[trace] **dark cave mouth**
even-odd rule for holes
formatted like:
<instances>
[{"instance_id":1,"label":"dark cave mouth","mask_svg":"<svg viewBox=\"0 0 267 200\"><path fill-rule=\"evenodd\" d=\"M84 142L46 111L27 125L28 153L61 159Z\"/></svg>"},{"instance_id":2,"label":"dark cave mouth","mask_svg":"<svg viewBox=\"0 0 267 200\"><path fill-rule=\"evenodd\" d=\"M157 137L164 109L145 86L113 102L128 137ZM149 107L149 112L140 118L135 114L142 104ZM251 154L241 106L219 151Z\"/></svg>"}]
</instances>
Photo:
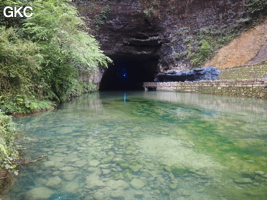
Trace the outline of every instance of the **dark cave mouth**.
<instances>
[{"instance_id":1,"label":"dark cave mouth","mask_svg":"<svg viewBox=\"0 0 267 200\"><path fill-rule=\"evenodd\" d=\"M99 91L120 90L143 90L143 82L153 82L158 71L158 66L157 68L159 58L158 56L136 55L125 55L121 56L110 56L114 63L109 65L108 69L106 69L101 80Z\"/></svg>"}]
</instances>

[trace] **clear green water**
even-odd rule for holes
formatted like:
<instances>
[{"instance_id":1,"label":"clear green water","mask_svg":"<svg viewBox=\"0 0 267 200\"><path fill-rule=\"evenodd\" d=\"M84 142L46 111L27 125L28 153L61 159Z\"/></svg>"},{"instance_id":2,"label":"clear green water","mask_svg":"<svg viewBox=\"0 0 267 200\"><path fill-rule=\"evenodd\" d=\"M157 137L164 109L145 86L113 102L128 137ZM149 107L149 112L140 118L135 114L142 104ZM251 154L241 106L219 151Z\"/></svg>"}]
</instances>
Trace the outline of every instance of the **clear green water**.
<instances>
[{"instance_id":1,"label":"clear green water","mask_svg":"<svg viewBox=\"0 0 267 200\"><path fill-rule=\"evenodd\" d=\"M19 143L28 149L21 152L26 159L35 159L42 155L47 156L44 160L23 166L15 184L7 194L12 200L61 199L79 199L83 200L96 199L112 199L207 200L267 200L267 101L252 99L234 98L206 95L165 92L126 92L126 98L123 92L105 92L85 95L61 106L58 110L43 113L38 115L19 118L17 122L23 134Z\"/></svg>"}]
</instances>

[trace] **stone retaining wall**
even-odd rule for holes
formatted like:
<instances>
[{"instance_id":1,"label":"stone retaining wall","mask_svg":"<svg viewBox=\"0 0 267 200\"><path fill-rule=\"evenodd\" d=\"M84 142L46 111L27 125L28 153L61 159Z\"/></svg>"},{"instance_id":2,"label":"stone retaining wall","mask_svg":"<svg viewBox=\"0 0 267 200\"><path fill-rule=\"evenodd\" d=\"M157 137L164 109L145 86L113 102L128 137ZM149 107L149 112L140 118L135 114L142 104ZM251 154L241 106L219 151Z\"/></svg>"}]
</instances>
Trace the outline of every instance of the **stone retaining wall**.
<instances>
[{"instance_id":1,"label":"stone retaining wall","mask_svg":"<svg viewBox=\"0 0 267 200\"><path fill-rule=\"evenodd\" d=\"M222 95L227 96L243 97L262 98L267 99L267 78L259 78L255 79L247 79L225 80L206 81L188 82L144 82L143 87L147 90L169 91L182 92L192 92L206 94Z\"/></svg>"}]
</instances>

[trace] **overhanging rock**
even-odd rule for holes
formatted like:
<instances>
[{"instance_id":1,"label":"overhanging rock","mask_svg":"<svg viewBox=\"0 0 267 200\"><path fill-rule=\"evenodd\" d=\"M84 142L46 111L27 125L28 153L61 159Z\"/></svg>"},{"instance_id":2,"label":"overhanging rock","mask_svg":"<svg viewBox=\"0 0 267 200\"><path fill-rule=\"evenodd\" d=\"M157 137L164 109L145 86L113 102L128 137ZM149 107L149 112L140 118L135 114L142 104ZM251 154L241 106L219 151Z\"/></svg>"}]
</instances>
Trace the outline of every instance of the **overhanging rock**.
<instances>
[{"instance_id":1,"label":"overhanging rock","mask_svg":"<svg viewBox=\"0 0 267 200\"><path fill-rule=\"evenodd\" d=\"M213 66L209 66L211 67L199 68L193 69L189 71L182 71L178 73L172 73L174 74L169 73L159 74L158 73L156 81L159 82L178 82L191 81L210 80L216 80L218 77L220 73L220 70Z\"/></svg>"}]
</instances>

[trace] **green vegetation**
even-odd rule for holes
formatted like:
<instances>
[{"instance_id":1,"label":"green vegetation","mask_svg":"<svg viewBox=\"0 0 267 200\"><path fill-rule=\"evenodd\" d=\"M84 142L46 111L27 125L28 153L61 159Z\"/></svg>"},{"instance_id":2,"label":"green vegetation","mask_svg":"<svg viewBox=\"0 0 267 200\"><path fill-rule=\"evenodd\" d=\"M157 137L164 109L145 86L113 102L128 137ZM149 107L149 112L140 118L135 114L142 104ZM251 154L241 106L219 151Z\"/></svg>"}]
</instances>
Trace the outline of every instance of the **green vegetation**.
<instances>
[{"instance_id":1,"label":"green vegetation","mask_svg":"<svg viewBox=\"0 0 267 200\"><path fill-rule=\"evenodd\" d=\"M100 50L98 43L93 36L87 34L87 30L83 21L78 15L77 10L65 1L61 0L52 0L44 1L39 0L26 2L34 8L34 14L31 18L16 20L18 21L4 19L0 21L1 24L6 26L0 28L0 88L1 92L0 97L0 109L8 114L27 113L42 109L47 109L52 105L51 101L56 102L64 101L71 97L79 95L84 92L94 91L97 89L94 85L83 82L80 78L81 74L89 77L92 72L99 66L107 67L107 63L112 61ZM5 0L0 3L0 7L7 5L22 5L19 0L13 2Z\"/></svg>"},{"instance_id":2,"label":"green vegetation","mask_svg":"<svg viewBox=\"0 0 267 200\"><path fill-rule=\"evenodd\" d=\"M265 0L249 0L246 5L248 9L249 12L251 13L255 13L260 12L258 13L265 14L266 16L267 12L267 1Z\"/></svg>"},{"instance_id":3,"label":"green vegetation","mask_svg":"<svg viewBox=\"0 0 267 200\"><path fill-rule=\"evenodd\" d=\"M220 27L216 25L207 26L193 32L190 27L181 27L178 31L176 36L171 41L174 46L178 42L178 38L183 37L183 44L185 47L183 51L179 52L175 52L173 55L175 59L186 59L190 60L191 67L193 68L201 66L205 61L212 58L217 50L227 44L234 39L235 36L239 34L245 28L241 29L238 24L245 22L249 19L243 19L237 23L235 28L231 29L225 26Z\"/></svg>"},{"instance_id":4,"label":"green vegetation","mask_svg":"<svg viewBox=\"0 0 267 200\"><path fill-rule=\"evenodd\" d=\"M192 66L196 66L202 63L207 59L211 58L214 54L213 49L208 41L204 39L202 39L199 43L199 45L198 52L194 53L192 53L188 56L192 58L190 61L192 65Z\"/></svg>"},{"instance_id":5,"label":"green vegetation","mask_svg":"<svg viewBox=\"0 0 267 200\"><path fill-rule=\"evenodd\" d=\"M109 5L106 5L101 12L97 15L96 14L95 20L95 24L96 30L99 30L100 29L102 25L104 25L110 12L110 8Z\"/></svg>"},{"instance_id":6,"label":"green vegetation","mask_svg":"<svg viewBox=\"0 0 267 200\"><path fill-rule=\"evenodd\" d=\"M18 173L13 169L17 167L16 166L11 163L17 158L18 154L18 153L15 148L14 142L15 136L14 138L15 131L14 124L10 116L7 116L0 112L0 167L4 168L10 171L11 172L13 172Z\"/></svg>"}]
</instances>

